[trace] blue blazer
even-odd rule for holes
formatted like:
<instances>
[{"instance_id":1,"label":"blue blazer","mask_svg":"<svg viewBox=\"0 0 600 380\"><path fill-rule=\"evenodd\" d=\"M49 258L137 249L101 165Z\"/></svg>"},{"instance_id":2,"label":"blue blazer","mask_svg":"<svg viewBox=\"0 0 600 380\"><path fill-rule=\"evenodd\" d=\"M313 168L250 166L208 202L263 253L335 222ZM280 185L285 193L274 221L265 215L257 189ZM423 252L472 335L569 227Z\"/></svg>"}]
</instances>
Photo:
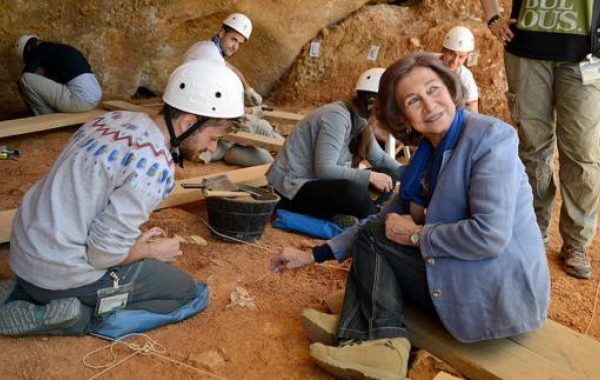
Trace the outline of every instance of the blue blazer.
<instances>
[{"instance_id":1,"label":"blue blazer","mask_svg":"<svg viewBox=\"0 0 600 380\"><path fill-rule=\"evenodd\" d=\"M420 250L425 262L430 293L440 319L448 331L459 341L468 342L504 337L521 333L540 327L546 320L550 296L550 279L544 246L533 208L532 192L523 166L518 157L518 138L515 130L509 125L497 119L465 111L465 128L454 150L446 152L434 191L426 215L426 221L421 234ZM351 254L351 248L359 227L354 227L327 242L338 261L342 261ZM384 220L385 214L392 212L405 214L409 211L402 208L399 202L393 202L372 219Z\"/></svg>"}]
</instances>

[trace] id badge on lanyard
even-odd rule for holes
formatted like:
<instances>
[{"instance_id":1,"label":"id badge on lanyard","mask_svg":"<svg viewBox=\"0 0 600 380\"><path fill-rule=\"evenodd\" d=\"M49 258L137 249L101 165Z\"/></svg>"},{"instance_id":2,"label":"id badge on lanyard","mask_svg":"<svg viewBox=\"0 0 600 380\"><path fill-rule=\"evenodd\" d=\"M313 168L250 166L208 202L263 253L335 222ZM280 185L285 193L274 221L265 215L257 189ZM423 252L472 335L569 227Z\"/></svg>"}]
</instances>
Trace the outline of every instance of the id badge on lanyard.
<instances>
[{"instance_id":1,"label":"id badge on lanyard","mask_svg":"<svg viewBox=\"0 0 600 380\"><path fill-rule=\"evenodd\" d=\"M95 312L96 316L102 316L119 309L124 309L127 305L133 288L133 284L119 285L119 278L115 272L111 272L109 275L113 278L113 286L108 288L102 288L97 290L97 300Z\"/></svg>"},{"instance_id":2,"label":"id badge on lanyard","mask_svg":"<svg viewBox=\"0 0 600 380\"><path fill-rule=\"evenodd\" d=\"M580 71L582 83L584 85L596 84L600 84L600 59L595 57L591 54L588 54L585 60L581 61L579 64Z\"/></svg>"}]
</instances>

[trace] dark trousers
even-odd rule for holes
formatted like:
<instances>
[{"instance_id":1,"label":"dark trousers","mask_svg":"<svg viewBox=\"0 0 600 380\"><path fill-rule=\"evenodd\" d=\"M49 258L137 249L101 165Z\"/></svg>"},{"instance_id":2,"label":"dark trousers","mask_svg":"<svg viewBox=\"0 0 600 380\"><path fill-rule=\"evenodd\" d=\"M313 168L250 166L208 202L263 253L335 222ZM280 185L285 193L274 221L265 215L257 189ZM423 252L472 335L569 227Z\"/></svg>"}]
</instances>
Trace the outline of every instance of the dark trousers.
<instances>
[{"instance_id":1,"label":"dark trousers","mask_svg":"<svg viewBox=\"0 0 600 380\"><path fill-rule=\"evenodd\" d=\"M293 212L312 216L323 219L330 219L337 214L343 214L352 215L360 219L362 219L377 212L377 208L375 204L371 199L366 188L361 187L352 181L348 180L315 180L305 183L292 200L290 200L282 196L280 201L276 207Z\"/></svg>"},{"instance_id":2,"label":"dark trousers","mask_svg":"<svg viewBox=\"0 0 600 380\"><path fill-rule=\"evenodd\" d=\"M46 304L52 300L73 297L79 298L84 308L84 315L90 317L83 323L77 324L81 331L69 331L73 334L86 333L89 329L90 320L97 301L97 293L99 289L112 287L113 281L109 274L114 271L119 278L119 285L132 284L133 288L126 309L146 310L150 312L161 314L167 314L189 303L196 297L196 282L187 274L172 265L154 260L141 260L125 266L110 268L105 275L95 282L81 287L63 290L49 290L38 287L22 279L18 279L19 284L26 293L37 303Z\"/></svg>"},{"instance_id":3,"label":"dark trousers","mask_svg":"<svg viewBox=\"0 0 600 380\"><path fill-rule=\"evenodd\" d=\"M435 309L430 297L425 270L425 264L417 248L397 244L386 238L383 223L373 222L361 227L355 244L351 267L347 279L344 303L339 326L338 339L343 340L355 339L364 340L404 337L408 338L408 332L404 324L404 314L403 310L404 300L408 299L436 315Z\"/></svg>"}]
</instances>

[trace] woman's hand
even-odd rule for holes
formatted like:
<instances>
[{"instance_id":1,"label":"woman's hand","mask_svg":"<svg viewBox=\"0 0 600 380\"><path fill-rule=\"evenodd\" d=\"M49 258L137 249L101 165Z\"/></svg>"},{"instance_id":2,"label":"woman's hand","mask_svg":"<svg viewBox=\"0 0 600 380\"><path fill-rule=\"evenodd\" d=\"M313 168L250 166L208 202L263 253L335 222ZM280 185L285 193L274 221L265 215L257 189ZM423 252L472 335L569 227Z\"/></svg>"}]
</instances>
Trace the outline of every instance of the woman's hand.
<instances>
[{"instance_id":1,"label":"woman's hand","mask_svg":"<svg viewBox=\"0 0 600 380\"><path fill-rule=\"evenodd\" d=\"M292 269L296 269L313 264L314 262L311 252L307 252L291 247L284 247L282 251L276 256L271 260L271 272L282 272L286 270Z\"/></svg>"},{"instance_id":2,"label":"woman's hand","mask_svg":"<svg viewBox=\"0 0 600 380\"><path fill-rule=\"evenodd\" d=\"M385 236L392 241L399 244L413 246L410 238L413 233L420 227L415 223L410 215L401 215L394 213L388 213L385 218Z\"/></svg>"},{"instance_id":3,"label":"woman's hand","mask_svg":"<svg viewBox=\"0 0 600 380\"><path fill-rule=\"evenodd\" d=\"M382 194L391 191L393 188L393 182L391 176L386 174L373 171L371 171L370 174L369 182L372 187Z\"/></svg>"}]
</instances>

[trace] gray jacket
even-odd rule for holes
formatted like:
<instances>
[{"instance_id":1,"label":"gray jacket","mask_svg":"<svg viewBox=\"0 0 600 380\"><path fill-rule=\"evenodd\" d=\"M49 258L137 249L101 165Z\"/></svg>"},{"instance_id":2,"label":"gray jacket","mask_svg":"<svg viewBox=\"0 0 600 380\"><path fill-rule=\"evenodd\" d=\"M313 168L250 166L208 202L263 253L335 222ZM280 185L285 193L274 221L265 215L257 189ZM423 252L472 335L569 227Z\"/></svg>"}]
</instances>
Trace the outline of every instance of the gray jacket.
<instances>
[{"instance_id":1,"label":"gray jacket","mask_svg":"<svg viewBox=\"0 0 600 380\"><path fill-rule=\"evenodd\" d=\"M288 199L293 199L302 186L309 181L319 179L345 179L352 180L366 189L369 184L370 171L351 167L352 155L349 148L350 143L353 138L359 135L366 125L366 120L351 113L342 101L339 101L322 106L304 118L286 140L283 149L278 155L266 174L269 184ZM372 166L385 167L397 173L400 164L387 155L379 146L373 136L371 153L365 158Z\"/></svg>"}]
</instances>

